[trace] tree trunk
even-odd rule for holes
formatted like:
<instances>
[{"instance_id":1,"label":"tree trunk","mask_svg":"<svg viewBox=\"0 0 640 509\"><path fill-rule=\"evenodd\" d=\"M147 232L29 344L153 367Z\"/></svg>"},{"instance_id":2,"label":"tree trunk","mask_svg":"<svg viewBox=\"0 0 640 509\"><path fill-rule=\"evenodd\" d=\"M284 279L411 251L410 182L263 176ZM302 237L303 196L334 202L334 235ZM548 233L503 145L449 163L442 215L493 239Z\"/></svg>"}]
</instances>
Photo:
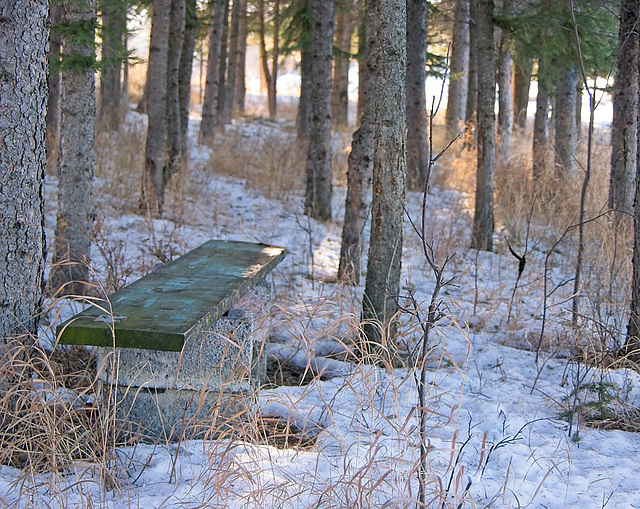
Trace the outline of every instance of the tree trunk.
<instances>
[{"instance_id":1,"label":"tree trunk","mask_svg":"<svg viewBox=\"0 0 640 509\"><path fill-rule=\"evenodd\" d=\"M555 122L555 158L556 172L557 176L563 178L570 174L575 165L575 161L577 150L576 122L575 118L576 112L577 88L576 89L577 75L577 68L574 67L561 73L557 83L556 102L554 114Z\"/></svg>"},{"instance_id":2,"label":"tree trunk","mask_svg":"<svg viewBox=\"0 0 640 509\"><path fill-rule=\"evenodd\" d=\"M509 39L504 30L502 30L500 42L500 58L498 70L499 102L498 129L499 136L498 155L498 159L503 168L509 164L513 112L512 87L513 61L511 53L509 49ZM503 14L507 19L513 16L514 12L514 0L504 0L503 7Z\"/></svg>"},{"instance_id":3,"label":"tree trunk","mask_svg":"<svg viewBox=\"0 0 640 509\"><path fill-rule=\"evenodd\" d=\"M546 171L548 164L549 119L548 117L549 111L549 93L547 87L541 82L540 71L538 72L538 90L536 102L536 109L534 121L533 140L532 156L533 162L532 174L534 180L539 180L545 177ZM538 66L539 70L543 68L543 61L540 60Z\"/></svg>"},{"instance_id":4,"label":"tree trunk","mask_svg":"<svg viewBox=\"0 0 640 509\"><path fill-rule=\"evenodd\" d=\"M517 60L515 66L514 89L514 123L517 128L524 132L526 128L527 112L529 100L530 86L532 71L532 61L528 58L525 63L518 63Z\"/></svg>"},{"instance_id":5,"label":"tree trunk","mask_svg":"<svg viewBox=\"0 0 640 509\"><path fill-rule=\"evenodd\" d=\"M348 158L347 190L340 257L338 272L338 280L348 284L359 284L362 263L363 237L364 226L367 218L368 206L365 197L365 188L370 178L374 151L374 120L376 65L376 12L371 6L367 4L365 18L362 23L367 27L360 32L366 36L365 44L361 47L361 54L365 64L362 71L363 84L359 94L363 109L360 128L353 133L351 153Z\"/></svg>"},{"instance_id":6,"label":"tree trunk","mask_svg":"<svg viewBox=\"0 0 640 509\"><path fill-rule=\"evenodd\" d=\"M365 51L366 31L364 13L364 6L365 0L358 0L358 27L357 31L358 39L358 53L357 57L358 63L358 93L357 116L358 122L362 117L365 106L364 95L365 83L364 85L365 75Z\"/></svg>"},{"instance_id":7,"label":"tree trunk","mask_svg":"<svg viewBox=\"0 0 640 509\"><path fill-rule=\"evenodd\" d=\"M393 359L395 352L399 287L401 272L403 222L405 193L406 147L406 0L372 0L377 16L377 60L375 108L375 141L373 171L372 215L371 232L362 316L364 324L363 330L366 337L365 351L377 354L376 362L386 364Z\"/></svg>"},{"instance_id":8,"label":"tree trunk","mask_svg":"<svg viewBox=\"0 0 640 509\"><path fill-rule=\"evenodd\" d=\"M118 131L124 116L124 106L121 102L122 98L122 90L121 73L124 56L124 33L126 29L126 6L122 3L112 1L102 1L103 42L102 47L102 71L100 75L100 105L98 121L100 126L109 130Z\"/></svg>"},{"instance_id":9,"label":"tree trunk","mask_svg":"<svg viewBox=\"0 0 640 509\"><path fill-rule=\"evenodd\" d=\"M305 143L308 142L310 126L311 104L310 105L311 95L310 91L311 83L311 51L303 48L301 52L300 72L301 76L301 82L299 102L297 117L297 132L298 140Z\"/></svg>"},{"instance_id":10,"label":"tree trunk","mask_svg":"<svg viewBox=\"0 0 640 509\"><path fill-rule=\"evenodd\" d=\"M191 79L193 70L193 66L195 43L195 34L198 21L197 18L197 0L186 0L185 23L185 32L181 57L180 58L179 81L180 124L181 132L180 137L181 151L186 159L187 153L187 137L189 120L191 85Z\"/></svg>"},{"instance_id":11,"label":"tree trunk","mask_svg":"<svg viewBox=\"0 0 640 509\"><path fill-rule=\"evenodd\" d=\"M427 29L427 3L423 0L406 0L407 31L406 35L407 41L406 99L407 153L407 172L406 181L408 189L415 191L423 191L425 183L428 164L427 122L425 89L426 77Z\"/></svg>"},{"instance_id":12,"label":"tree trunk","mask_svg":"<svg viewBox=\"0 0 640 509\"><path fill-rule=\"evenodd\" d=\"M637 143L638 93L639 89L638 56L640 49L638 27L640 4L640 0L623 0L621 10L621 18L617 59L617 73L615 81L616 86L613 99L613 118L611 132L612 153L611 158L611 170L609 196L609 207L614 210L626 213L632 213L634 206L633 202L637 167L638 144Z\"/></svg>"},{"instance_id":13,"label":"tree trunk","mask_svg":"<svg viewBox=\"0 0 640 509\"><path fill-rule=\"evenodd\" d=\"M349 70L351 46L351 38L353 30L353 21L354 17L352 0L338 0L336 7L336 20L335 43L336 49L334 63L334 73L332 95L332 113L334 126L342 128L348 126L348 104Z\"/></svg>"},{"instance_id":14,"label":"tree trunk","mask_svg":"<svg viewBox=\"0 0 640 509\"><path fill-rule=\"evenodd\" d=\"M0 179L2 191L0 195L0 230L2 237L0 247L0 336L5 343L16 339L24 344L33 343L37 330L42 293L45 252L43 187L46 157L45 146L47 91L47 51L49 34L48 15L49 2L45 0L0 0L0 16L2 23L0 34L0 143Z\"/></svg>"},{"instance_id":15,"label":"tree trunk","mask_svg":"<svg viewBox=\"0 0 640 509\"><path fill-rule=\"evenodd\" d=\"M46 117L47 132L46 139L47 164L52 174L58 174L57 161L57 154L59 145L60 113L60 71L58 67L62 42L59 34L53 31L50 34L49 60L50 64L48 81L49 87L48 103ZM56 3L50 4L50 22L51 26L57 26L61 21L61 6Z\"/></svg>"},{"instance_id":16,"label":"tree trunk","mask_svg":"<svg viewBox=\"0 0 640 509\"><path fill-rule=\"evenodd\" d=\"M268 99L269 118L275 118L277 111L277 102L276 98L277 92L277 87L276 85L277 79L279 51L279 0L276 0L274 6L273 29L274 34L273 43L273 48L271 54L271 58L272 64L270 69L268 54L266 47L266 28L265 17L266 13L264 4L264 0L259 0L258 5L259 33L260 51L262 70L265 79Z\"/></svg>"},{"instance_id":17,"label":"tree trunk","mask_svg":"<svg viewBox=\"0 0 640 509\"><path fill-rule=\"evenodd\" d=\"M320 220L330 220L332 215L331 206L332 189L331 158L332 153L331 142L331 95L332 81L331 77L334 28L334 0L324 0L320 2L313 2L311 65L311 95L310 100L311 112L309 130L308 154L306 167L307 181L305 200L305 214Z\"/></svg>"},{"instance_id":18,"label":"tree trunk","mask_svg":"<svg viewBox=\"0 0 640 509\"><path fill-rule=\"evenodd\" d=\"M199 135L199 140L201 144L210 144L213 139L218 122L218 97L220 89L220 61L222 57L221 52L224 18L225 4L226 0L213 0L211 6L211 21L209 33L209 42L204 100L202 107L202 116Z\"/></svg>"},{"instance_id":19,"label":"tree trunk","mask_svg":"<svg viewBox=\"0 0 640 509\"><path fill-rule=\"evenodd\" d=\"M171 0L154 0L147 77L148 75L148 127L146 143L146 161L142 184L141 209L155 218L161 216L164 199L164 185L163 170L165 163L165 156L167 141L167 92L169 20L170 14Z\"/></svg>"},{"instance_id":20,"label":"tree trunk","mask_svg":"<svg viewBox=\"0 0 640 509\"><path fill-rule=\"evenodd\" d=\"M475 211L473 225L472 248L491 251L494 226L494 204L493 200L495 155L495 94L496 90L493 39L493 18L494 4L493 0L478 0L478 51L477 55L478 79L478 145Z\"/></svg>"},{"instance_id":21,"label":"tree trunk","mask_svg":"<svg viewBox=\"0 0 640 509\"><path fill-rule=\"evenodd\" d=\"M469 33L469 14L470 0L457 0L454 21L453 39L451 49L449 87L446 114L446 124L449 135L455 135L463 130L461 124L466 118L467 96L469 81L469 52L470 48Z\"/></svg>"},{"instance_id":22,"label":"tree trunk","mask_svg":"<svg viewBox=\"0 0 640 509\"><path fill-rule=\"evenodd\" d=\"M238 30L238 42L237 51L238 55L236 64L237 68L236 73L236 86L234 96L235 101L233 108L240 114L244 114L245 108L246 86L246 56L248 29L247 22L247 0L242 0L239 19Z\"/></svg>"},{"instance_id":23,"label":"tree trunk","mask_svg":"<svg viewBox=\"0 0 640 509\"><path fill-rule=\"evenodd\" d=\"M466 122L473 122L474 115L477 109L478 97L478 30L478 4L479 0L470 0L469 35L469 64L467 94L466 113L465 118Z\"/></svg>"},{"instance_id":24,"label":"tree trunk","mask_svg":"<svg viewBox=\"0 0 640 509\"><path fill-rule=\"evenodd\" d=\"M228 56L227 79L225 85L225 96L224 107L221 122L226 125L231 123L233 116L233 107L235 103L236 77L237 70L238 52L239 18L244 0L233 0L233 5L231 18L231 22L228 52Z\"/></svg>"},{"instance_id":25,"label":"tree trunk","mask_svg":"<svg viewBox=\"0 0 640 509\"><path fill-rule=\"evenodd\" d=\"M180 101L180 69L185 30L186 8L185 0L171 0L171 9L169 29L169 44L167 86L167 125L168 129L167 148L168 157L163 174L165 185L184 166L185 162L183 157L182 130L180 123L182 116Z\"/></svg>"},{"instance_id":26,"label":"tree trunk","mask_svg":"<svg viewBox=\"0 0 640 509\"><path fill-rule=\"evenodd\" d=\"M91 241L93 237L93 227L94 207L92 189L92 182L94 170L95 107L95 72L92 66L86 64L86 58L95 59L93 41L93 29L89 34L63 36L62 53L64 59L78 61L78 66L64 71L61 76L61 110L57 220L55 230L54 249L49 285L53 291L59 291L61 295L83 295L87 293ZM95 0L90 0L81 4L71 1L63 3L63 25L88 24L95 20Z\"/></svg>"},{"instance_id":27,"label":"tree trunk","mask_svg":"<svg viewBox=\"0 0 640 509\"><path fill-rule=\"evenodd\" d=\"M220 54L219 82L217 111L218 119L218 123L224 124L223 118L226 99L227 67L229 56L229 37L230 27L229 20L230 2L233 0L224 0L224 7L222 31L222 38Z\"/></svg>"}]
</instances>

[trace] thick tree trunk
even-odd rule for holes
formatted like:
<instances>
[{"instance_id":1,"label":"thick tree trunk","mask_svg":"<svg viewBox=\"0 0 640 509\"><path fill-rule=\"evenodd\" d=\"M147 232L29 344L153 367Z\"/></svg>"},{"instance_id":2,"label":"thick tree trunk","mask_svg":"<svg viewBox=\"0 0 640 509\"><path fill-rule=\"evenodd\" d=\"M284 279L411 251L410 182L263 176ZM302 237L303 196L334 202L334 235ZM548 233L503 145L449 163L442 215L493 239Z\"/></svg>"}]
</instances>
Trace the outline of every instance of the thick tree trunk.
<instances>
[{"instance_id":1,"label":"thick tree trunk","mask_svg":"<svg viewBox=\"0 0 640 509\"><path fill-rule=\"evenodd\" d=\"M122 88L121 73L123 65L124 51L124 33L126 29L126 8L124 4L111 1L112 2L103 2L102 11L103 34L102 55L103 68L100 77L100 105L98 122L101 127L118 132L124 116L124 106L122 102Z\"/></svg>"},{"instance_id":2,"label":"thick tree trunk","mask_svg":"<svg viewBox=\"0 0 640 509\"><path fill-rule=\"evenodd\" d=\"M0 144L0 231L2 238L0 246L0 338L5 343L16 339L24 344L32 344L36 335L41 302L45 252L43 187L46 160L45 145L47 93L47 51L49 34L48 15L49 2L45 0L0 0L0 17L3 21L0 34Z\"/></svg>"},{"instance_id":3,"label":"thick tree trunk","mask_svg":"<svg viewBox=\"0 0 640 509\"><path fill-rule=\"evenodd\" d=\"M466 113L465 118L466 122L472 122L477 109L478 97L478 18L478 4L479 0L470 0L469 33L469 64L467 94Z\"/></svg>"},{"instance_id":4,"label":"thick tree trunk","mask_svg":"<svg viewBox=\"0 0 640 509\"><path fill-rule=\"evenodd\" d=\"M427 137L427 122L425 85L426 81L427 25L427 3L423 0L406 0L407 30L407 68L406 72L407 88L406 94L407 156L407 173L406 178L407 188L414 191L423 191L425 183L429 159Z\"/></svg>"},{"instance_id":5,"label":"thick tree trunk","mask_svg":"<svg viewBox=\"0 0 640 509\"><path fill-rule=\"evenodd\" d=\"M577 83L577 71L576 66L561 73L557 86L555 109L554 113L555 125L554 133L555 137L555 157L556 173L558 177L564 178L571 172L575 165L575 161L577 150L576 117Z\"/></svg>"},{"instance_id":6,"label":"thick tree trunk","mask_svg":"<svg viewBox=\"0 0 640 509\"><path fill-rule=\"evenodd\" d=\"M512 130L513 110L512 87L513 61L511 53L509 49L509 39L503 30L501 35L498 74L499 98L498 132L499 136L498 153L498 160L503 167L509 164L510 147ZM509 18L513 16L514 12L514 0L504 0L503 7L503 16Z\"/></svg>"},{"instance_id":7,"label":"thick tree trunk","mask_svg":"<svg viewBox=\"0 0 640 509\"><path fill-rule=\"evenodd\" d=\"M52 174L58 174L57 161L57 154L59 145L60 113L60 72L58 66L60 55L62 41L60 35L54 31L50 32L49 62L50 62L48 83L49 87L48 103L46 117L47 132L46 139L47 164ZM50 5L50 22L51 26L55 26L59 24L61 20L61 8L60 4L54 3Z\"/></svg>"},{"instance_id":8,"label":"thick tree trunk","mask_svg":"<svg viewBox=\"0 0 640 509\"><path fill-rule=\"evenodd\" d=\"M611 157L611 171L609 195L609 208L620 212L632 213L637 166L638 148L637 138L638 132L638 91L640 39L638 29L640 6L640 0L623 0L621 10L621 18L617 59L616 86L613 99L613 117L611 133L612 152Z\"/></svg>"},{"instance_id":9,"label":"thick tree trunk","mask_svg":"<svg viewBox=\"0 0 640 509\"><path fill-rule=\"evenodd\" d=\"M94 170L95 107L95 73L93 67L85 64L84 69L73 68L64 71L61 76L61 110L57 220L55 230L54 249L49 285L53 291L59 291L63 295L83 295L87 293L91 242L93 237L93 227L94 207L92 189L92 182ZM90 0L81 4L71 1L63 3L63 24L87 24L95 19L95 0ZM63 36L62 54L64 59L94 58L94 45L83 41L93 39L93 33L86 33L82 39L75 34L69 37Z\"/></svg>"},{"instance_id":10,"label":"thick tree trunk","mask_svg":"<svg viewBox=\"0 0 640 509\"><path fill-rule=\"evenodd\" d=\"M494 226L494 204L493 200L495 156L495 94L496 90L493 39L493 18L494 4L493 0L479 0L478 5L478 126L478 148L475 210L473 226L472 248L491 251L493 246L492 241Z\"/></svg>"},{"instance_id":11,"label":"thick tree trunk","mask_svg":"<svg viewBox=\"0 0 640 509\"><path fill-rule=\"evenodd\" d=\"M357 118L359 122L362 117L365 107L364 92L365 86L364 82L366 73L365 69L366 65L365 61L366 31L364 12L364 6L365 0L358 0L358 27L357 31L358 41L358 91Z\"/></svg>"},{"instance_id":12,"label":"thick tree trunk","mask_svg":"<svg viewBox=\"0 0 640 509\"><path fill-rule=\"evenodd\" d=\"M332 150L331 145L331 89L332 85L331 70L333 47L334 23L334 0L325 0L321 2L313 2L311 64L311 95L310 100L311 112L309 130L308 154L306 167L307 181L305 200L305 214L320 220L330 220L332 213L331 208L332 186L331 161Z\"/></svg>"},{"instance_id":13,"label":"thick tree trunk","mask_svg":"<svg viewBox=\"0 0 640 509\"><path fill-rule=\"evenodd\" d=\"M246 84L246 56L248 29L247 22L247 0L242 0L238 25L238 37L236 71L236 84L234 96L235 103L233 107L239 114L243 114L245 110Z\"/></svg>"},{"instance_id":14,"label":"thick tree trunk","mask_svg":"<svg viewBox=\"0 0 640 509\"><path fill-rule=\"evenodd\" d=\"M401 269L406 162L406 0L373 0L377 17L377 59L375 111L375 128L371 234L362 314L366 344L364 350L377 355L376 362L388 363L394 358L397 327L398 298Z\"/></svg>"},{"instance_id":15,"label":"thick tree trunk","mask_svg":"<svg viewBox=\"0 0 640 509\"><path fill-rule=\"evenodd\" d=\"M332 113L334 126L342 128L348 126L348 101L349 71L351 44L351 38L353 30L353 23L354 17L352 0L337 0L336 13L335 45L336 49L334 61L334 73L332 93Z\"/></svg>"},{"instance_id":16,"label":"thick tree trunk","mask_svg":"<svg viewBox=\"0 0 640 509\"><path fill-rule=\"evenodd\" d=\"M538 92L536 102L536 109L534 121L533 140L532 154L533 164L532 172L534 180L539 180L545 177L548 164L549 120L548 116L549 112L549 94L548 90L541 81L539 73L538 84ZM542 68L543 62L539 60L539 69Z\"/></svg>"},{"instance_id":17,"label":"thick tree trunk","mask_svg":"<svg viewBox=\"0 0 640 509\"><path fill-rule=\"evenodd\" d=\"M462 131L462 123L466 118L467 96L469 81L469 16L470 0L457 0L454 21L453 39L451 49L449 87L446 114L446 122L449 135L455 135Z\"/></svg>"},{"instance_id":18,"label":"thick tree trunk","mask_svg":"<svg viewBox=\"0 0 640 509\"><path fill-rule=\"evenodd\" d=\"M211 6L211 21L209 33L209 42L204 100L202 107L202 116L199 135L199 141L203 144L210 144L213 139L218 122L218 97L220 89L220 61L222 57L221 50L224 20L225 2L228 0L213 0Z\"/></svg>"},{"instance_id":19,"label":"thick tree trunk","mask_svg":"<svg viewBox=\"0 0 640 509\"><path fill-rule=\"evenodd\" d=\"M301 78L301 82L299 102L297 117L297 132L298 140L304 143L308 142L310 126L311 104L310 105L311 97L310 89L311 85L311 50L302 49L301 54L300 70Z\"/></svg>"},{"instance_id":20,"label":"thick tree trunk","mask_svg":"<svg viewBox=\"0 0 640 509\"><path fill-rule=\"evenodd\" d=\"M223 118L225 105L226 104L227 72L229 56L229 39L230 25L229 21L230 3L233 0L224 0L224 6L222 32L222 38L220 54L219 82L217 112L219 124L224 124Z\"/></svg>"},{"instance_id":21,"label":"thick tree trunk","mask_svg":"<svg viewBox=\"0 0 640 509\"><path fill-rule=\"evenodd\" d=\"M171 0L171 9L169 29L169 44L167 86L167 125L168 129L167 148L168 157L163 174L165 185L184 166L185 162L183 156L182 129L180 123L182 116L180 101L180 69L185 30L186 10L185 0Z\"/></svg>"},{"instance_id":22,"label":"thick tree trunk","mask_svg":"<svg viewBox=\"0 0 640 509\"><path fill-rule=\"evenodd\" d=\"M514 123L517 128L524 132L526 128L527 112L529 100L530 86L532 71L532 61L528 60L524 63L518 63L517 60L515 65L514 88Z\"/></svg>"},{"instance_id":23,"label":"thick tree trunk","mask_svg":"<svg viewBox=\"0 0 640 509\"><path fill-rule=\"evenodd\" d=\"M185 23L185 32L181 57L180 56L179 85L180 121L181 134L180 135L181 151L186 159L187 151L187 137L189 120L191 85L191 80L193 69L193 64L195 44L195 35L197 23L197 0L186 0Z\"/></svg>"},{"instance_id":24,"label":"thick tree trunk","mask_svg":"<svg viewBox=\"0 0 640 509\"><path fill-rule=\"evenodd\" d=\"M233 117L233 107L235 102L236 79L238 56L238 48L239 20L244 0L233 0L233 5L231 19L230 33L228 51L228 58L227 77L225 85L225 96L223 113L221 119L223 124L230 124Z\"/></svg>"},{"instance_id":25,"label":"thick tree trunk","mask_svg":"<svg viewBox=\"0 0 640 509\"><path fill-rule=\"evenodd\" d=\"M366 40L361 50L365 65L362 71L363 84L360 90L360 97L363 108L360 128L353 133L351 152L348 159L347 192L345 206L345 216L343 225L341 251L338 272L338 279L349 284L359 284L362 263L363 237L364 226L367 218L368 207L365 190L371 175L374 149L374 121L376 62L376 11L367 4L365 18L362 23L368 27L360 33L366 32Z\"/></svg>"},{"instance_id":26,"label":"thick tree trunk","mask_svg":"<svg viewBox=\"0 0 640 509\"><path fill-rule=\"evenodd\" d=\"M146 143L146 161L142 184L141 209L155 218L161 215L164 198L164 184L163 169L165 165L165 157L167 141L167 92L169 23L170 15L171 0L154 0L148 67L148 127Z\"/></svg>"}]
</instances>

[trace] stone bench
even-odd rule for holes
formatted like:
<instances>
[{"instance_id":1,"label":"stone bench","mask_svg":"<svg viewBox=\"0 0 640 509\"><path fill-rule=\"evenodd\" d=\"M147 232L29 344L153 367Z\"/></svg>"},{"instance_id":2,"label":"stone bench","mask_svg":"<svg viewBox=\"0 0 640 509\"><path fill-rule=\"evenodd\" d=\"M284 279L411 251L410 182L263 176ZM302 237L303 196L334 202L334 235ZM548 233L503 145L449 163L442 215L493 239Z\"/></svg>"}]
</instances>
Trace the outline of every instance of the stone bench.
<instances>
[{"instance_id":1,"label":"stone bench","mask_svg":"<svg viewBox=\"0 0 640 509\"><path fill-rule=\"evenodd\" d=\"M98 376L101 383L101 406L115 407L117 416L130 424L132 433L143 438L176 440L200 437L210 433L218 434L226 422L230 427L250 411L254 388L264 380L264 363L259 361L262 339L254 333L253 315L264 313L270 298L270 288L263 283L266 276L286 255L283 248L250 243L212 240L113 294L107 300L80 313L58 327L57 336L60 344L92 345L98 347Z\"/></svg>"}]
</instances>

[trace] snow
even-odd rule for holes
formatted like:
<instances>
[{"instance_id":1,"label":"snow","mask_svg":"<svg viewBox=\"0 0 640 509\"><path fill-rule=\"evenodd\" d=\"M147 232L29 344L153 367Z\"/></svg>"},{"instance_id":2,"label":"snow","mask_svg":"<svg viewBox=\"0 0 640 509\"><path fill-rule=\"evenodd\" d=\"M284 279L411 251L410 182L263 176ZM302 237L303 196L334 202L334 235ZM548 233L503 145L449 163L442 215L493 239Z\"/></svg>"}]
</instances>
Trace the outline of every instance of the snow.
<instances>
[{"instance_id":1,"label":"snow","mask_svg":"<svg viewBox=\"0 0 640 509\"><path fill-rule=\"evenodd\" d=\"M131 213L105 217L102 227L105 242L120 249L122 265L132 269L124 279L129 283L159 261L150 254L155 248L176 257L212 238L257 241L287 247L288 256L272 275L277 297L268 323L270 339L266 353L317 374L309 385L265 388L258 392L257 404L263 415L279 417L318 440L312 447L285 449L229 438L118 448L108 466L79 463L59 471L31 476L9 466L0 466L0 503L13 507L227 507L232 508L413 507L419 490L416 472L420 452L415 371L409 368L386 369L336 360L333 354L348 350L357 326L362 289L334 284L339 250L345 188L335 189L333 222L320 223L302 216L303 196L293 191L284 201L266 198L242 180L209 172L208 165L215 153L192 143L190 171L207 203L192 203L185 224L178 224L170 217L151 221ZM560 415L570 407L575 387L607 382L619 392L622 404L640 405L640 376L632 370L601 370L543 351L536 364L535 346L540 328L542 253L533 252L513 305L511 323L506 320L518 263L502 248L498 253L478 253L463 246L446 269L454 281L442 293L444 317L433 332L425 376L427 381L427 499L429 507L640 508L640 487L635 481L640 465L640 436L636 433L590 429L574 418L572 428ZM429 197L431 229L436 243L465 246L469 230L468 197L455 191L433 188ZM434 283L415 236L407 222L403 257L405 290L410 287L425 310ZM292 129L281 129L281 123L239 123L229 129L257 146L260 140L293 139ZM561 289L552 296L550 334L565 331L567 289ZM78 303L57 303L48 316L52 326L78 311ZM417 324L405 315L401 322L406 349L411 349L419 337ZM97 279L104 277L108 263L97 246L91 254ZM412 217L419 217L420 196L409 193L407 207ZM47 176L47 201L55 205L56 179ZM47 226L51 240L55 207L48 207ZM52 345L54 337L43 327L42 343ZM553 278L562 279L565 267L555 264ZM129 122L144 121L132 114ZM97 192L105 204L110 199ZM99 179L95 186L107 189Z\"/></svg>"}]
</instances>

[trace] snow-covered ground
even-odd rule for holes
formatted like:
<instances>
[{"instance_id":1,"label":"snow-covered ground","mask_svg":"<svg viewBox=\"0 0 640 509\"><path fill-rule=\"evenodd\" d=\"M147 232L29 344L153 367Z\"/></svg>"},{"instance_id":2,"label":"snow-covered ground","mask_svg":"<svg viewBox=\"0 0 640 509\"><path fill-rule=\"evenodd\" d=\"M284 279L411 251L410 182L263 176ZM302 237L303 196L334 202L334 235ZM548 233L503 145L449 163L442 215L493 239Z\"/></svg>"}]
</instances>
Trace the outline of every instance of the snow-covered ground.
<instances>
[{"instance_id":1,"label":"snow-covered ground","mask_svg":"<svg viewBox=\"0 0 640 509\"><path fill-rule=\"evenodd\" d=\"M216 153L194 145L191 151L191 180L197 185L201 199L187 203L188 220L178 225L171 217L151 222L130 212L103 218L104 245L119 248L121 266L149 267L154 249L184 253L211 238L257 241L286 247L289 255L272 274L276 297L270 320L270 354L324 372L306 385L263 389L258 392L258 405L264 414L284 416L312 434L321 429L313 446L283 449L246 441L221 439L155 446L139 444L116 450L110 479L95 465L78 463L61 472L30 476L7 466L0 467L0 505L11 507L99 507L128 508L177 507L289 508L414 507L418 492L417 472L420 452L416 384L413 368L384 369L339 362L326 356L349 345L357 326L362 289L335 285L345 188L334 189L334 221L321 224L302 215L303 196L294 192L284 201L267 199L243 180L211 173L207 163ZM543 349L537 363L535 350L542 314L542 253L532 253L510 312L509 307L518 262L508 254L478 253L461 247L446 270L454 280L441 294L444 317L432 335L427 373L427 507L640 508L640 486L635 482L640 468L640 435L631 432L592 430L573 417L571 431L565 415L571 410L575 387L611 387L626 404L639 404L640 376L632 370L602 371ZM440 257L468 243L470 219L467 195L434 187L429 195L429 222ZM415 235L407 223L403 259L404 287L411 287L425 308L434 282ZM566 294L561 288L552 298L549 338L571 330L562 325ZM294 136L270 122L236 125L249 141L265 135ZM407 315L402 317L403 345L411 348L419 338L416 323ZM92 254L97 277L104 277L107 264L97 247ZM409 193L407 207L413 218L419 215L421 196ZM113 200L99 191L102 210L110 210ZM52 201L55 195L55 179L48 179L47 194ZM51 233L55 209L49 208L47 224ZM577 395L581 402L590 396L586 388ZM559 263L551 277L563 278ZM97 189L108 188L98 179Z\"/></svg>"}]
</instances>

